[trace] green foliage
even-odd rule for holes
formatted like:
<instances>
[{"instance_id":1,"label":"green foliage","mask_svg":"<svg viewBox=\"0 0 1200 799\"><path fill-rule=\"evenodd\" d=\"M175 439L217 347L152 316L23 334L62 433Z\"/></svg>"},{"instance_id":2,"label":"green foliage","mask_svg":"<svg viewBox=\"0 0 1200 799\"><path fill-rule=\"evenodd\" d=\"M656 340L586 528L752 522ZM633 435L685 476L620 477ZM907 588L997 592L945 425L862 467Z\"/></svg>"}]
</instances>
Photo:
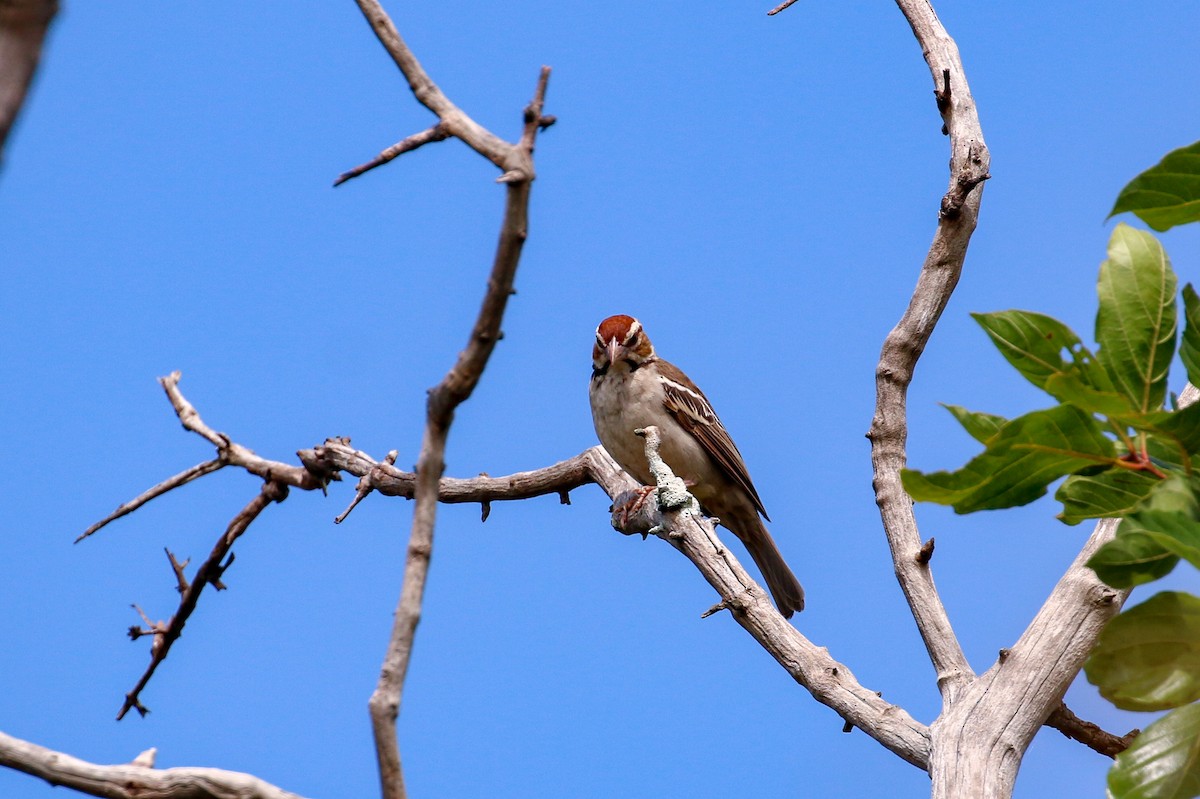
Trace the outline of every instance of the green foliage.
<instances>
[{"instance_id":1,"label":"green foliage","mask_svg":"<svg viewBox=\"0 0 1200 799\"><path fill-rule=\"evenodd\" d=\"M1121 191L1109 216L1131 211L1153 229L1162 232L1176 225L1200 220L1200 141L1167 154L1160 163L1137 176Z\"/></svg>"},{"instance_id":2,"label":"green foliage","mask_svg":"<svg viewBox=\"0 0 1200 799\"><path fill-rule=\"evenodd\" d=\"M1109 795L1115 799L1189 799L1200 794L1200 704L1191 704L1173 711L1149 726L1136 738L1130 748L1118 755L1108 777Z\"/></svg>"},{"instance_id":3,"label":"green foliage","mask_svg":"<svg viewBox=\"0 0 1200 799\"><path fill-rule=\"evenodd\" d=\"M1124 516L1135 508L1162 482L1145 471L1133 471L1117 467L1112 467L1096 475L1072 475L1062 485L1054 497L1063 503L1063 510L1058 517L1066 523L1073 525L1087 519Z\"/></svg>"},{"instance_id":4,"label":"green foliage","mask_svg":"<svg viewBox=\"0 0 1200 799\"><path fill-rule=\"evenodd\" d=\"M1090 415L1070 405L1060 405L1047 410L1031 412L1004 424L987 442L986 450L957 472L922 473L908 470L903 475L905 489L914 499L932 501L950 505L959 513L1016 506L1028 503L1044 494L1049 484L1065 475L1097 463L1108 463L1115 460L1115 449L1112 441L1104 435L1097 421Z\"/></svg>"},{"instance_id":5,"label":"green foliage","mask_svg":"<svg viewBox=\"0 0 1200 799\"><path fill-rule=\"evenodd\" d=\"M1045 494L1052 483L1065 477L1054 497L1063 504L1059 519L1072 526L1086 519L1119 518L1116 534L1087 561L1102 581L1122 591L1160 579L1182 562L1200 569L1200 404L1168 408L1168 377L1176 351L1190 382L1200 386L1200 294L1190 285L1183 287L1180 316L1177 279L1163 247L1154 236L1121 223L1113 230L1099 274L1094 351L1065 324L1045 314L1015 310L973 315L1010 366L1059 404L1011 419L955 406L945 406L984 450L956 471L902 471L902 481L913 499L949 505L961 513L1023 505ZM1087 677L1114 705L1131 711L1172 711L1146 729L1117 760L1109 775L1109 795L1115 799L1185 799L1200 796L1200 598L1181 592L1162 592L1118 615L1102 633L1085 666ZM1200 219L1200 144L1175 151L1131 182L1119 197L1112 213L1132 211L1157 230Z\"/></svg>"},{"instance_id":6,"label":"green foliage","mask_svg":"<svg viewBox=\"0 0 1200 799\"><path fill-rule=\"evenodd\" d=\"M1108 249L1108 259L1101 265L1098 289L1100 302L1096 320L1096 339L1101 349L1102 361L1114 384L1132 404L1136 411L1144 413L1162 408L1165 399L1167 374L1174 353L1176 334L1176 278L1163 248L1151 234L1120 224L1113 232Z\"/></svg>"},{"instance_id":7,"label":"green foliage","mask_svg":"<svg viewBox=\"0 0 1200 799\"><path fill-rule=\"evenodd\" d=\"M1189 381L1200 387L1200 296L1190 284L1183 289L1183 295L1186 325L1180 349L1180 357L1186 369Z\"/></svg>"},{"instance_id":8,"label":"green foliage","mask_svg":"<svg viewBox=\"0 0 1200 799\"><path fill-rule=\"evenodd\" d=\"M972 438L986 445L990 440L1008 420L998 415L970 411L960 406L942 404L956 418Z\"/></svg>"},{"instance_id":9,"label":"green foliage","mask_svg":"<svg viewBox=\"0 0 1200 799\"><path fill-rule=\"evenodd\" d=\"M1085 666L1088 679L1100 689L1101 694L1119 708L1137 711L1154 711L1174 708L1200 699L1200 598L1178 592L1160 592L1147 601L1118 616L1106 627Z\"/></svg>"},{"instance_id":10,"label":"green foliage","mask_svg":"<svg viewBox=\"0 0 1200 799\"><path fill-rule=\"evenodd\" d=\"M1007 361L1029 382L1048 393L1061 404L1011 420L954 406L946 406L970 434L986 448L958 471L924 472L905 469L901 478L912 499L950 505L959 513L1024 505L1044 495L1053 481L1072 475L1056 495L1065 506L1061 518L1068 523L1131 512L1166 474L1150 455L1149 444L1170 454L1188 472L1200 447L1200 404L1181 411L1164 410L1168 372L1176 347L1176 278L1165 252L1151 235L1120 224L1113 232L1098 284L1100 304L1096 319L1096 337L1101 346L1094 355L1064 323L1042 314L1017 310L973 315ZM1200 364L1200 298L1186 288L1184 348Z\"/></svg>"}]
</instances>

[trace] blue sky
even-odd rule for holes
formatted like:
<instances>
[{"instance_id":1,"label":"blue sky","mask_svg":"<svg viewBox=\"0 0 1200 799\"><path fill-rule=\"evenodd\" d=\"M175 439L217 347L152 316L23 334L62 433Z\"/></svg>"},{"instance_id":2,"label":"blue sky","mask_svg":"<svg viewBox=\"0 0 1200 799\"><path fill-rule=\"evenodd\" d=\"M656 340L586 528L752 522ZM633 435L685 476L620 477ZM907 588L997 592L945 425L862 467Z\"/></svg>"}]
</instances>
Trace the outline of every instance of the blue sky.
<instances>
[{"instance_id":1,"label":"blue sky","mask_svg":"<svg viewBox=\"0 0 1200 799\"><path fill-rule=\"evenodd\" d=\"M271 507L238 545L226 592L208 595L144 695L149 717L112 720L148 660L146 643L126 640L134 602L164 620L178 601L162 548L200 560L259 482L229 469L160 500L75 547L77 533L153 483L212 456L208 444L181 431L154 378L179 368L183 390L213 427L275 460L339 434L378 457L395 447L402 467L415 462L425 397L467 339L494 246L503 196L493 167L455 141L432 145L334 191L333 177L430 123L352 4L75 3L62 11L0 177L0 364L0 418L11 464L0 490L0 638L0 730L95 762L123 762L156 745L161 766L201 765L248 771L308 797L374 796L377 786L366 712L397 599L411 505L374 495L337 528L330 522L353 497L352 484ZM446 94L496 134L515 139L541 64L554 67L546 109L560 121L539 139L530 235L500 347L450 436L448 475L503 474L563 460L594 444L586 393L592 332L599 319L620 311L640 317L660 350L705 388L740 447L810 604L793 622L873 688L928 723L939 710L932 672L893 576L871 491L867 440L878 347L906 303L935 224L948 156L920 49L890 2L799 3L774 19L763 2L458 4L391 5L398 26ZM699 620L714 594L669 546L611 532L603 494L579 489L567 508L550 498L496 506L483 526L476 507L444 507L400 728L407 777L413 796L925 796L929 780L813 701L725 615ZM1200 138L1194 38L1200 6L1167 1L1142 12L1109 3L938 3L938 11L960 47L994 160L963 280L918 369L911 395L910 463L926 470L960 465L975 449L937 402L1010 415L1048 404L1004 365L967 313L1016 307L1053 314L1089 336L1111 204L1122 185L1169 150ZM923 535L936 535L935 577L969 658L979 671L1018 636L1088 532L1058 524L1046 499L1025 509L963 518L922 505ZM1044 729L1025 758L1018 797L1100 797L1107 760ZM1075 712L1121 734L1145 719L1113 711L1083 682L1067 697ZM1195 280L1200 234L1185 229L1163 237L1181 277ZM20 799L61 795L30 777L0 770L0 795ZM1200 590L1194 575L1178 574L1172 584Z\"/></svg>"}]
</instances>

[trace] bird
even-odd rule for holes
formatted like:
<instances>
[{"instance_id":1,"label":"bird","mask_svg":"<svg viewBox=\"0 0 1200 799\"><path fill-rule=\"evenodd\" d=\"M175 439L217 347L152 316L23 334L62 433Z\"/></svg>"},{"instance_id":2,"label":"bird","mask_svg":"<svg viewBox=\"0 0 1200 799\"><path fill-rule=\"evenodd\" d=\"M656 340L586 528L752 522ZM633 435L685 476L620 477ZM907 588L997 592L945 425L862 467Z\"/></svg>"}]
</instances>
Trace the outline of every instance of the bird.
<instances>
[{"instance_id":1,"label":"bird","mask_svg":"<svg viewBox=\"0 0 1200 799\"><path fill-rule=\"evenodd\" d=\"M589 396L595 431L602 445L624 471L645 487L655 484L644 453L644 442L634 431L654 424L661 435L660 456L687 484L704 511L741 539L763 576L780 613L787 619L804 608L804 590L787 564L762 520L769 518L740 453L706 396L679 368L659 357L639 320L624 314L606 317L596 329Z\"/></svg>"}]
</instances>

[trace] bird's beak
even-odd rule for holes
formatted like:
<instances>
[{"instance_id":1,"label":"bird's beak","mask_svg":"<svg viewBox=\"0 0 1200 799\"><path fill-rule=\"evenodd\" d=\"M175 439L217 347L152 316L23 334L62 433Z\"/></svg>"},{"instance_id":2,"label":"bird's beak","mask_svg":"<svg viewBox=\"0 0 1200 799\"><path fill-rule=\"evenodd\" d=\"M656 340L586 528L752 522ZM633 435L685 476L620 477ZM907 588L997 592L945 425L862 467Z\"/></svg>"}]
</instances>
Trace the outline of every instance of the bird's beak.
<instances>
[{"instance_id":1,"label":"bird's beak","mask_svg":"<svg viewBox=\"0 0 1200 799\"><path fill-rule=\"evenodd\" d=\"M606 351L609 363L614 364L618 362L618 355L623 348L615 337L610 339L606 346Z\"/></svg>"}]
</instances>

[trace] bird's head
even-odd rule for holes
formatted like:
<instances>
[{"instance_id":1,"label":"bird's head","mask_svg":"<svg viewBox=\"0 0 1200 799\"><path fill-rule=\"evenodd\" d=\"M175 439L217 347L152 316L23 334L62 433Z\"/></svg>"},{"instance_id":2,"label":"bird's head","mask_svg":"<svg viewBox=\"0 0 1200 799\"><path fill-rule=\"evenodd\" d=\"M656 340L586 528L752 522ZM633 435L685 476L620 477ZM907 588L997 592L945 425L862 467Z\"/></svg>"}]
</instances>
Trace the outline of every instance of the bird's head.
<instances>
[{"instance_id":1,"label":"bird's head","mask_svg":"<svg viewBox=\"0 0 1200 799\"><path fill-rule=\"evenodd\" d=\"M625 315L616 315L607 318L598 325L593 352L593 366L596 375L604 374L610 369L633 371L655 357L654 349L640 322L635 318Z\"/></svg>"}]
</instances>

